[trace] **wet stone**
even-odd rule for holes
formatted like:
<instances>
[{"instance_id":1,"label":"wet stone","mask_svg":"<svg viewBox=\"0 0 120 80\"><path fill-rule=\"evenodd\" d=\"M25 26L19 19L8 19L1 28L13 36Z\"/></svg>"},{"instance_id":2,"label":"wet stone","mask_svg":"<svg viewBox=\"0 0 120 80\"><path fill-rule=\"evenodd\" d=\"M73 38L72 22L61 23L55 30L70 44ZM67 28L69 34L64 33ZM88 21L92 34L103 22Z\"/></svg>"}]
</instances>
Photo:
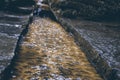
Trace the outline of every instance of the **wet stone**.
<instances>
[{"instance_id":1,"label":"wet stone","mask_svg":"<svg viewBox=\"0 0 120 80\"><path fill-rule=\"evenodd\" d=\"M25 27L25 25L27 25L29 19L29 15L22 15L8 12L2 11L0 11L0 44L1 42L0 47L0 76L1 74L8 65L10 65L11 59L13 58L17 43L17 42L22 31Z\"/></svg>"}]
</instances>

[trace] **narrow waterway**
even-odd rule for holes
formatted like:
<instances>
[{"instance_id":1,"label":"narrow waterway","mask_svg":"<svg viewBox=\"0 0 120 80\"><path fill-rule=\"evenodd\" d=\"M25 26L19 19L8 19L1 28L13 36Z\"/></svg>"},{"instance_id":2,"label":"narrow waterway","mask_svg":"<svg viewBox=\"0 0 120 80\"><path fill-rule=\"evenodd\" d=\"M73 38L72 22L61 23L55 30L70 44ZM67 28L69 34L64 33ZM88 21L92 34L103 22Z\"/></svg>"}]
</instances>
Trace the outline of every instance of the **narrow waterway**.
<instances>
[{"instance_id":1,"label":"narrow waterway","mask_svg":"<svg viewBox=\"0 0 120 80\"><path fill-rule=\"evenodd\" d=\"M64 30L60 24L48 18L42 18L36 17L32 24L30 25L28 29L28 33L24 36L22 41L20 45L16 56L12 63L13 67L11 73L11 78L8 80L102 80L102 79L96 71L91 65L87 59L85 55L76 44L74 41L74 39Z\"/></svg>"}]
</instances>

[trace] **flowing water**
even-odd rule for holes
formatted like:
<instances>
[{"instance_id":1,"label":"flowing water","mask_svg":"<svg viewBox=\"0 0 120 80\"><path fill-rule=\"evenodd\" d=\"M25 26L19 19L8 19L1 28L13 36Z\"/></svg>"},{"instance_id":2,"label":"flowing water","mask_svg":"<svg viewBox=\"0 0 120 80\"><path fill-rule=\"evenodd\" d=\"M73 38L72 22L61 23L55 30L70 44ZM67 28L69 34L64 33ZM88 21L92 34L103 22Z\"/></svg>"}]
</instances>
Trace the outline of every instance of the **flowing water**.
<instances>
[{"instance_id":1,"label":"flowing water","mask_svg":"<svg viewBox=\"0 0 120 80\"><path fill-rule=\"evenodd\" d=\"M28 29L28 33L22 39L17 52L15 58L12 63L13 67L12 66L11 76L10 80L102 80L102 78L98 75L96 71L91 65L87 59L85 55L81 50L76 44L74 41L74 39L64 30L60 24L48 18L40 18L36 17L32 24L31 23Z\"/></svg>"}]
</instances>

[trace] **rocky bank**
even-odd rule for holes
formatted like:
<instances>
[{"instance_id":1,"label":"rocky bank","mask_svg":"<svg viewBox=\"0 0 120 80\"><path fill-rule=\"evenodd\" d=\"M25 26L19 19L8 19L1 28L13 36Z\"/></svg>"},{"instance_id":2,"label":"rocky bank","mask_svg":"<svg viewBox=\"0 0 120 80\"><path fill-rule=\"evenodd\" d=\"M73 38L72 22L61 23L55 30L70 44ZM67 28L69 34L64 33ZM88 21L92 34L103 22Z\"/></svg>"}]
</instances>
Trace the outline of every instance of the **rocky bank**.
<instances>
[{"instance_id":1,"label":"rocky bank","mask_svg":"<svg viewBox=\"0 0 120 80\"><path fill-rule=\"evenodd\" d=\"M10 0L12 1L8 0L9 1L5 0L7 1L3 0L0 0L0 44L1 42L0 47L0 80L1 80L1 76L4 71L9 64L10 66L10 63L12 59L15 54L15 50L17 50L17 44L19 40L19 37L23 35L21 34L26 27L29 23L30 14L32 11L32 7L31 3L28 7L27 5L25 6L16 4L18 3L16 0ZM19 1L19 4L23 4L21 3ZM17 5L14 5L15 4Z\"/></svg>"}]
</instances>

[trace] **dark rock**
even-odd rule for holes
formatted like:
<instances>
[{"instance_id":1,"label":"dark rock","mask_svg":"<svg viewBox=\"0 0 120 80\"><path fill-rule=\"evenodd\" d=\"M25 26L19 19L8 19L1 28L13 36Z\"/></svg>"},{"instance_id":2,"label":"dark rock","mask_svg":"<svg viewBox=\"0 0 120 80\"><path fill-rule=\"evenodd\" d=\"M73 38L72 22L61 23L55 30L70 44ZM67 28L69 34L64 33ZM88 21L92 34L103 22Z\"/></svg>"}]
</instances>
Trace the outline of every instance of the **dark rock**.
<instances>
[{"instance_id":1,"label":"dark rock","mask_svg":"<svg viewBox=\"0 0 120 80\"><path fill-rule=\"evenodd\" d=\"M112 19L116 20L120 20L120 0L113 0L115 1L111 0L113 1L109 0L68 0L70 1L66 0L48 0L52 8L52 9L56 9L56 11L60 9L61 11L59 15L61 15L65 17L69 17L71 18L72 15L74 17L72 18L77 17L77 18L79 17L81 18L82 17L86 19L89 19L102 20L100 19L105 20L112 20L110 19L114 20ZM70 14L71 16L69 16Z\"/></svg>"}]
</instances>

